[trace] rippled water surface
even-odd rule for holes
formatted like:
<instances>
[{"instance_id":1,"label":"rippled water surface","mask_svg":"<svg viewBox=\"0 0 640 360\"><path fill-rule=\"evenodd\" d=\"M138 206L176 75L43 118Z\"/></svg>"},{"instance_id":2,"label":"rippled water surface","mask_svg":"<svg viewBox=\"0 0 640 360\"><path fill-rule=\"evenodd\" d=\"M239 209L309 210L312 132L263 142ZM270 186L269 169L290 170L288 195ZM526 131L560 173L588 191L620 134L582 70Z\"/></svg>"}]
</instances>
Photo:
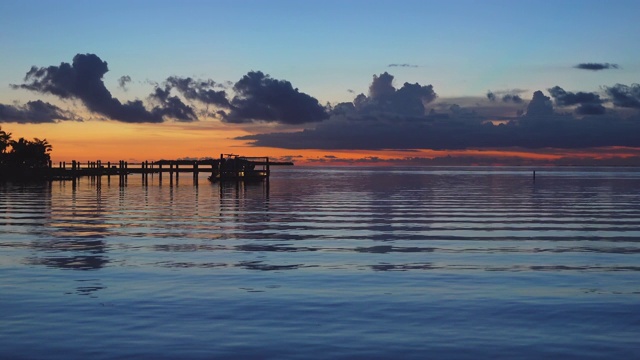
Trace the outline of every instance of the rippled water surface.
<instances>
[{"instance_id":1,"label":"rippled water surface","mask_svg":"<svg viewBox=\"0 0 640 360\"><path fill-rule=\"evenodd\" d=\"M203 176L196 187L190 175L171 182L150 177L146 186L138 174L122 185L117 177L45 184L0 184L0 358L180 358L199 359L222 358L471 358L636 358L640 356L640 169L580 168L538 170L534 182L531 171L523 168L293 168L275 168L269 184L209 184Z\"/></svg>"}]
</instances>

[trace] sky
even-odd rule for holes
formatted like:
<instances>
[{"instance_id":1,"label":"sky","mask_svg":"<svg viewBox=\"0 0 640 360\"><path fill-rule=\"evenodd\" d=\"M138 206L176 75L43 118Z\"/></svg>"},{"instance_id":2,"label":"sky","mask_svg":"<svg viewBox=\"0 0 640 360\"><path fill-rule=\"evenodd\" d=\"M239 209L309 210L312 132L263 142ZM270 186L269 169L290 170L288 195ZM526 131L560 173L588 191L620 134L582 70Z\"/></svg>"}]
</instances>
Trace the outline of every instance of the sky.
<instances>
[{"instance_id":1,"label":"sky","mask_svg":"<svg viewBox=\"0 0 640 360\"><path fill-rule=\"evenodd\" d=\"M54 162L76 160L131 161L215 157L222 153L277 157L301 164L521 164L532 162L554 164L640 164L640 36L640 1L559 0L554 2L489 0L485 1L330 0L316 1L83 1L7 0L0 2L0 126L15 137L46 138L52 145Z\"/></svg>"}]
</instances>

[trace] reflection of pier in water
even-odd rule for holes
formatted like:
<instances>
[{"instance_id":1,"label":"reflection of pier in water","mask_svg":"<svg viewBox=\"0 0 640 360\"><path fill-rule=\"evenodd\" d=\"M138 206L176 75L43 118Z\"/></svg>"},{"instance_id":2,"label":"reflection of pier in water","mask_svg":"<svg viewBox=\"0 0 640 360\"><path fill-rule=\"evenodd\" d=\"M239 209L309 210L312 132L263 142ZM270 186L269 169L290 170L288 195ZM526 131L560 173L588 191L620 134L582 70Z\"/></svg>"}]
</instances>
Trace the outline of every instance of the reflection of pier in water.
<instances>
[{"instance_id":1,"label":"reflection of pier in water","mask_svg":"<svg viewBox=\"0 0 640 360\"><path fill-rule=\"evenodd\" d=\"M96 188L96 203L88 208L84 198L78 197L74 186L69 197L53 197L53 182L34 183L29 186L11 186L5 189L4 194L12 205L12 213L5 217L5 222L25 222L30 235L27 241L9 243L11 247L31 249L23 258L22 263L34 266L42 266L58 270L78 272L77 275L68 275L71 289L64 293L95 297L95 292L105 288L100 279L95 272L109 265L111 261L108 255L109 248L107 242L110 226L106 220L105 210L101 205L100 187ZM61 182L57 184L63 189L69 183Z\"/></svg>"},{"instance_id":2,"label":"reflection of pier in water","mask_svg":"<svg viewBox=\"0 0 640 360\"><path fill-rule=\"evenodd\" d=\"M37 192L31 187L24 189L10 183L7 193L18 198L25 196L20 192L36 193L32 201L24 203L23 210L34 225L31 230L39 235L22 243L16 241L13 246L32 250L21 258L23 263L35 267L42 267L65 272L66 280L62 281L64 294L96 297L110 285L104 281L103 268L125 266L130 259L118 259L119 252L130 247L129 240L121 240L147 235L146 230L131 232L131 226L145 224L149 212L162 213L166 221L154 225L155 236L162 239L176 238L177 245L185 246L184 239L192 235L184 229L186 237L182 237L183 230L175 225L187 222L190 228L201 229L217 222L230 231L221 231L220 236L232 239L240 233L249 233L271 221L269 210L269 181L220 181L203 186L198 186L187 179L180 187L176 176L171 186L161 186L158 174L150 174L148 181L142 181L136 176L119 185L117 181L108 182L107 177L91 176L70 181L58 181L37 183ZM237 260L229 262L214 261L216 266L233 267L255 270L283 270L292 269L296 266ZM174 262L182 267L195 267L188 258ZM198 219L207 214L205 222L188 223L193 219ZM164 267L177 266L173 262L155 265ZM237 249L244 252L251 250L240 244ZM215 242L215 234L207 234L208 238ZM162 204L161 209L152 205ZM132 261L137 266L142 264ZM206 179L203 173L200 178Z\"/></svg>"}]
</instances>

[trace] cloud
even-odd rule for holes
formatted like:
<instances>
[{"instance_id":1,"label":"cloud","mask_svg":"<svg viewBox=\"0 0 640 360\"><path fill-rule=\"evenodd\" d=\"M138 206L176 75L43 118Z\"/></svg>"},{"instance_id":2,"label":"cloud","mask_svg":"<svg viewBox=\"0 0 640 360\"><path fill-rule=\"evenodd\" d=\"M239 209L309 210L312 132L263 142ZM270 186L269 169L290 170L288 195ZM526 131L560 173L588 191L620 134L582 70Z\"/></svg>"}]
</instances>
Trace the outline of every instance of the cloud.
<instances>
[{"instance_id":1,"label":"cloud","mask_svg":"<svg viewBox=\"0 0 640 360\"><path fill-rule=\"evenodd\" d=\"M127 89L127 84L131 82L131 77L127 75L123 76L121 76L118 80L118 86L121 88L126 91Z\"/></svg>"},{"instance_id":2,"label":"cloud","mask_svg":"<svg viewBox=\"0 0 640 360\"><path fill-rule=\"evenodd\" d=\"M393 84L394 77L386 72L379 75L373 75L373 79L369 89L369 95L359 94L352 102L354 108L357 114L375 116L383 114L387 116L414 116L419 117L425 115L425 105L436 99L437 95L434 91L432 85L423 86L417 83L413 84L405 82L400 89L396 89ZM335 107L343 111L349 103L343 103Z\"/></svg>"},{"instance_id":3,"label":"cloud","mask_svg":"<svg viewBox=\"0 0 640 360\"><path fill-rule=\"evenodd\" d=\"M154 111L162 116L166 116L184 122L196 121L197 117L193 108L183 103L181 99L175 96L170 96L170 89L163 89L159 87L156 87L154 92L150 96L151 99L156 101L160 106L156 107Z\"/></svg>"},{"instance_id":4,"label":"cloud","mask_svg":"<svg viewBox=\"0 0 640 360\"><path fill-rule=\"evenodd\" d=\"M596 71L610 69L619 69L619 65L615 64L605 63L581 63L579 64L574 66L574 68L585 70Z\"/></svg>"},{"instance_id":5,"label":"cloud","mask_svg":"<svg viewBox=\"0 0 640 360\"><path fill-rule=\"evenodd\" d=\"M275 122L285 124L299 124L322 121L330 117L325 108L320 105L317 99L294 88L289 81L274 79L259 71L251 71L236 83L233 88L235 95L229 105L230 110L218 112L226 123L247 123L259 121L266 122Z\"/></svg>"},{"instance_id":6,"label":"cloud","mask_svg":"<svg viewBox=\"0 0 640 360\"><path fill-rule=\"evenodd\" d=\"M405 63L397 64L399 63L392 63L394 64L389 64L388 67L400 67L411 68L415 68L420 67L417 65Z\"/></svg>"},{"instance_id":7,"label":"cloud","mask_svg":"<svg viewBox=\"0 0 640 360\"><path fill-rule=\"evenodd\" d=\"M23 83L12 87L56 96L62 99L80 100L90 111L118 121L158 123L169 118L185 122L196 121L203 105L224 122L240 124L253 123L305 124L310 128L297 132L258 134L239 137L253 145L293 149L453 149L518 147L537 149L548 147L572 149L608 146L640 146L640 116L623 117L614 111L607 112L604 104L610 103L617 107L640 109L640 84L602 87L607 99L594 92L569 92L558 86L548 89L549 96L537 90L529 102L522 99L523 90L516 89L488 92L485 99L478 97L439 100L433 86L407 82L396 88L394 76L386 72L374 76L367 92L358 94L352 101L325 107L315 98L296 89L289 81L275 79L259 71L251 71L234 84L171 75L162 84L156 84L146 104L139 100L123 102L113 97L104 85L103 78L108 71L107 63L94 54L77 54L70 63L40 68L34 66L27 73ZM38 100L22 105L0 105L0 122L38 123L76 120L74 115L54 105ZM124 75L118 82L123 87L132 80ZM579 117L566 113L563 108L572 108ZM620 110L624 115L632 112Z\"/></svg>"},{"instance_id":8,"label":"cloud","mask_svg":"<svg viewBox=\"0 0 640 360\"><path fill-rule=\"evenodd\" d=\"M515 147L537 149L549 147L558 148L583 148L607 146L640 146L640 140L636 135L640 129L640 119L624 122L614 119L600 120L589 119L577 120L568 116L563 119L559 117L549 119L529 117L524 117L519 121L499 125L478 121L472 121L465 123L454 118L432 119L423 123L411 122L399 124L381 123L367 123L330 121L321 124L315 129L310 129L295 133L276 133L244 136L237 139L251 141L251 145L292 149L359 150L407 149L422 149L447 150L477 148L510 148Z\"/></svg>"},{"instance_id":9,"label":"cloud","mask_svg":"<svg viewBox=\"0 0 640 360\"><path fill-rule=\"evenodd\" d=\"M140 100L129 101L124 103L113 97L104 84L103 77L108 71L107 61L102 61L96 54L76 54L71 64L63 62L58 66L52 66L40 68L33 66L24 78L25 83L20 85L12 85L13 88L19 88L41 93L47 93L55 95L63 99L79 99L91 111L105 116L114 120L130 123L158 123L164 121L163 116L181 116L184 105L176 98L169 99L160 106L148 110ZM193 119L181 117L177 120L187 121Z\"/></svg>"},{"instance_id":10,"label":"cloud","mask_svg":"<svg viewBox=\"0 0 640 360\"><path fill-rule=\"evenodd\" d=\"M582 115L599 115L605 113L605 107L602 105L604 101L600 97L598 94L589 92L579 92L575 93L566 91L558 86L556 86L547 90L554 99L557 106L571 106L578 105L575 112Z\"/></svg>"},{"instance_id":11,"label":"cloud","mask_svg":"<svg viewBox=\"0 0 640 360\"><path fill-rule=\"evenodd\" d=\"M251 71L234 84L176 76L168 77L162 84L152 82L154 89L148 98L148 105L139 100L122 102L112 96L103 81L104 75L109 71L107 63L94 54L77 54L71 63L62 62L59 66L39 67L34 66L27 72L23 84L11 85L15 89L23 89L45 94L51 94L63 99L79 100L90 111L110 119L130 123L160 123L169 118L183 122L198 121L198 115L217 117L227 123L250 123L257 122L293 125L322 122L330 117L330 109L321 105L317 99L294 88L289 81L274 79L260 71ZM393 77L386 72L375 77L368 96L361 94L348 106L337 106L338 111L357 111L361 113L384 113L417 116L423 116L425 111L424 105L437 97L431 86L406 83L398 90L393 85ZM118 79L119 87L125 90L132 78L126 74ZM215 107L209 111L209 106Z\"/></svg>"},{"instance_id":12,"label":"cloud","mask_svg":"<svg viewBox=\"0 0 640 360\"><path fill-rule=\"evenodd\" d=\"M505 121L514 119L516 115L520 115L525 112L527 101L523 100L522 104L517 103L500 101L485 101L486 98L475 96L464 96L453 98L440 98L428 104L429 115L438 114L441 116L451 112L451 105L458 105L466 112L472 113L478 116L494 120L501 120Z\"/></svg>"},{"instance_id":13,"label":"cloud","mask_svg":"<svg viewBox=\"0 0 640 360\"><path fill-rule=\"evenodd\" d=\"M369 88L369 97L373 100L381 102L386 101L394 94L396 90L393 85L393 81L394 77L386 72L380 75L373 75L373 81Z\"/></svg>"},{"instance_id":14,"label":"cloud","mask_svg":"<svg viewBox=\"0 0 640 360\"><path fill-rule=\"evenodd\" d=\"M605 90L608 96L610 96L612 101L615 106L627 108L633 108L640 109L640 84L633 84L629 86L621 84L617 84L611 87L604 87Z\"/></svg>"},{"instance_id":15,"label":"cloud","mask_svg":"<svg viewBox=\"0 0 640 360\"><path fill-rule=\"evenodd\" d=\"M507 94L502 97L502 101L505 102L512 102L518 104L523 102L523 100L519 95L515 94Z\"/></svg>"},{"instance_id":16,"label":"cloud","mask_svg":"<svg viewBox=\"0 0 640 360\"><path fill-rule=\"evenodd\" d=\"M527 107L526 114L528 116L535 116L542 117L549 116L553 115L553 106L550 97L545 96L540 90L534 92L533 97Z\"/></svg>"},{"instance_id":17,"label":"cloud","mask_svg":"<svg viewBox=\"0 0 640 360\"><path fill-rule=\"evenodd\" d=\"M584 103L586 104L582 104L576 108L576 113L580 115L600 115L605 114L606 110L606 109L603 105L599 104L591 103Z\"/></svg>"},{"instance_id":18,"label":"cloud","mask_svg":"<svg viewBox=\"0 0 640 360\"><path fill-rule=\"evenodd\" d=\"M74 116L68 112L63 110L56 106L40 100L26 102L28 103L24 105L8 105L0 104L0 122L15 123L54 123L60 120L75 120Z\"/></svg>"},{"instance_id":19,"label":"cloud","mask_svg":"<svg viewBox=\"0 0 640 360\"><path fill-rule=\"evenodd\" d=\"M494 102L500 97L503 102L507 103L511 102L515 104L519 104L525 102L519 94L525 92L525 90L515 89L513 90L498 91L494 92L490 90L487 92L486 96L488 100Z\"/></svg>"},{"instance_id":20,"label":"cloud","mask_svg":"<svg viewBox=\"0 0 640 360\"><path fill-rule=\"evenodd\" d=\"M204 104L221 106L222 107L229 107L229 101L226 92L223 90L215 90L215 88L223 87L225 85L221 85L212 80L198 80L187 77L170 76L165 82L167 87L174 88L183 95L186 99L198 101Z\"/></svg>"},{"instance_id":21,"label":"cloud","mask_svg":"<svg viewBox=\"0 0 640 360\"><path fill-rule=\"evenodd\" d=\"M446 112L434 112L421 116L363 116L356 110L350 113L334 114L330 120L317 124L315 128L297 132L248 135L237 139L249 141L251 145L295 149L354 150L417 149L451 150L492 148L527 148L531 149L552 148L574 149L610 146L640 146L640 116L621 118L614 115L586 116L580 118L555 113L551 99L541 91L536 91L527 107L525 115L494 123L494 118L479 114L475 111L455 104L449 106Z\"/></svg>"}]
</instances>

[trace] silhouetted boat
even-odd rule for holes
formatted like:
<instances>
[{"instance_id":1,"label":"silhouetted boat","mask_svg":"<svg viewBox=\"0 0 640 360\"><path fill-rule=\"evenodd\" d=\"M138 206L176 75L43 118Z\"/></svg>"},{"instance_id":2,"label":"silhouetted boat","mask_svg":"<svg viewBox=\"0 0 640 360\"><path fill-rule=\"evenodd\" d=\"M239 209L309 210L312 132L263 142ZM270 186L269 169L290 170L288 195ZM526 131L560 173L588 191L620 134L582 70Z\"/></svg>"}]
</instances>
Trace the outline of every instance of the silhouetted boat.
<instances>
[{"instance_id":1,"label":"silhouetted boat","mask_svg":"<svg viewBox=\"0 0 640 360\"><path fill-rule=\"evenodd\" d=\"M212 174L207 179L212 182L227 181L263 181L264 179L268 179L270 171L268 158L256 158L242 157L238 155L230 154L221 154L220 160L217 168L212 169Z\"/></svg>"}]
</instances>

